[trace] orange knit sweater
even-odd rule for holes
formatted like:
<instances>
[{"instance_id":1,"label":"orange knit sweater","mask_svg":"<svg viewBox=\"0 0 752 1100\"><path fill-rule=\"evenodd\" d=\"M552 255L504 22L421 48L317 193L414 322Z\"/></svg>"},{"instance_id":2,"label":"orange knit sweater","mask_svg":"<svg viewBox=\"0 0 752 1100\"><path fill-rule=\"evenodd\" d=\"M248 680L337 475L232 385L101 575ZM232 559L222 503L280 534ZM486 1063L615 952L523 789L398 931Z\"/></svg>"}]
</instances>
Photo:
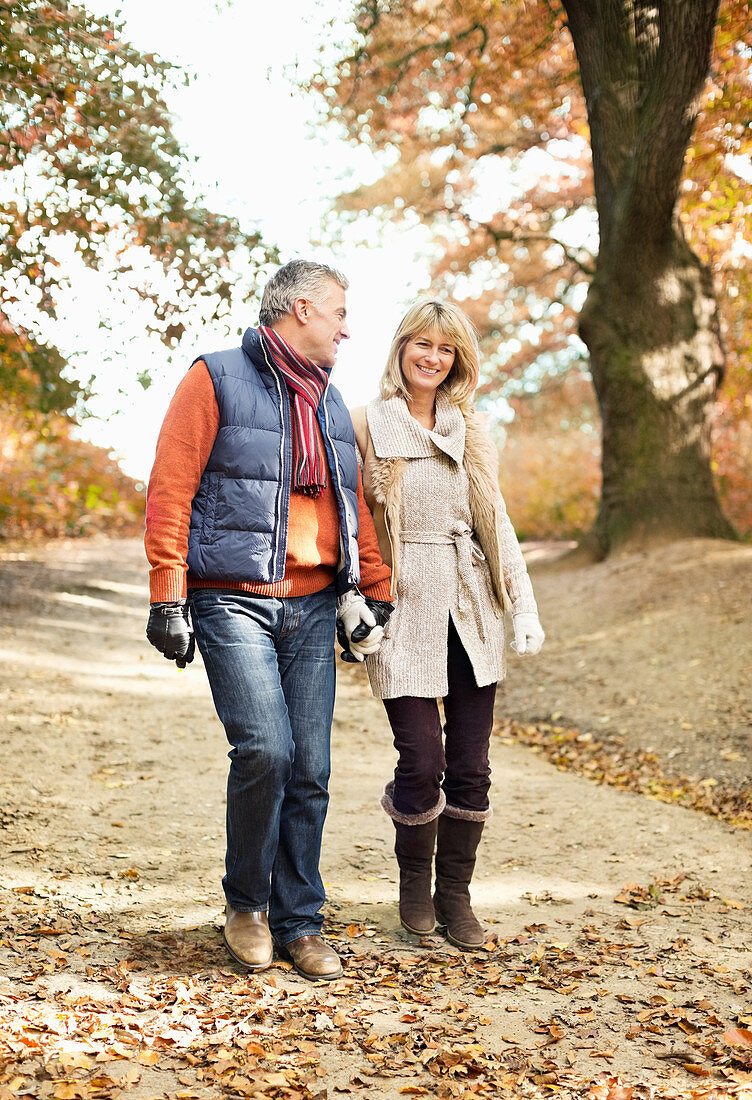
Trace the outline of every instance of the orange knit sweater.
<instances>
[{"instance_id":1,"label":"orange knit sweater","mask_svg":"<svg viewBox=\"0 0 752 1100\"><path fill-rule=\"evenodd\" d=\"M296 491L290 494L287 553L283 580L271 585L195 578L187 574L186 562L192 501L214 444L219 425L219 412L211 376L201 359L192 366L179 385L169 407L160 432L147 495L145 548L150 565L150 598L152 602L173 601L186 597L187 587L220 587L279 597L300 596L318 592L333 582L339 561L340 537L336 498L330 479L327 488L317 499ZM364 500L359 476L358 492L360 535L361 592L376 599L389 599L389 567L382 562L371 515Z\"/></svg>"}]
</instances>

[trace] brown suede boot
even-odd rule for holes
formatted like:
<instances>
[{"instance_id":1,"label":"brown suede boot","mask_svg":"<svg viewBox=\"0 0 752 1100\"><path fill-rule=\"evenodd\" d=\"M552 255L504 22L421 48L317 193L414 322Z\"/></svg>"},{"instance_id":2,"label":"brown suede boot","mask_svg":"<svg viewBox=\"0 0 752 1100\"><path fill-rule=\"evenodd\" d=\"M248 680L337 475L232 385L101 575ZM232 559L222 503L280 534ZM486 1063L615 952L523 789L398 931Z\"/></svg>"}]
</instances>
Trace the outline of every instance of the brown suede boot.
<instances>
[{"instance_id":1,"label":"brown suede boot","mask_svg":"<svg viewBox=\"0 0 752 1100\"><path fill-rule=\"evenodd\" d=\"M417 935L428 935L435 929L435 918L431 892L432 869L437 830L437 818L427 823L416 825L408 825L395 821L395 852L400 872L399 901L400 924L408 931Z\"/></svg>"},{"instance_id":2,"label":"brown suede boot","mask_svg":"<svg viewBox=\"0 0 752 1100\"><path fill-rule=\"evenodd\" d=\"M436 887L434 897L434 907L439 930L445 930L450 943L463 949L475 949L483 947L485 940L484 930L471 909L469 888L475 864L476 852L483 830L484 822L448 816L444 812L438 820L436 863Z\"/></svg>"}]
</instances>

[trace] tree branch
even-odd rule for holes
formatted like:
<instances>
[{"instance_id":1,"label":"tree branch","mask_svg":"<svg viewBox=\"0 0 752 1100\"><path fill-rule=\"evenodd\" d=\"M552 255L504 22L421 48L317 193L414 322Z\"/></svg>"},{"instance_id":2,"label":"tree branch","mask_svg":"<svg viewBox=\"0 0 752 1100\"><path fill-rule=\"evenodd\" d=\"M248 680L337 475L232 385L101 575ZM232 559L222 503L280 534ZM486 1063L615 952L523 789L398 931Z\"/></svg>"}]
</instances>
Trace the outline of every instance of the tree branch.
<instances>
[{"instance_id":1,"label":"tree branch","mask_svg":"<svg viewBox=\"0 0 752 1100\"><path fill-rule=\"evenodd\" d=\"M533 243L542 243L559 247L568 260L583 273L591 277L595 274L595 268L585 263L577 256L575 252L551 234L543 231L537 232L532 231L504 230L494 229L489 223L478 223L497 244L503 241L511 241L522 244Z\"/></svg>"}]
</instances>

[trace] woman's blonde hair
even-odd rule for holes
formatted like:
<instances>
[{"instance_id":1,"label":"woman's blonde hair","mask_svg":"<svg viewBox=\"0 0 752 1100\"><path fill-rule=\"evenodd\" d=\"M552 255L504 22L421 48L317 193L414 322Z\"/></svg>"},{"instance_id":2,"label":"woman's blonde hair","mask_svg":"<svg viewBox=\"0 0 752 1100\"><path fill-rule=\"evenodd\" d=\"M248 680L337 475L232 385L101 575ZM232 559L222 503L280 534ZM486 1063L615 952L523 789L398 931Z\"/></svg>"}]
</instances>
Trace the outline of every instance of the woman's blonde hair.
<instances>
[{"instance_id":1,"label":"woman's blonde hair","mask_svg":"<svg viewBox=\"0 0 752 1100\"><path fill-rule=\"evenodd\" d=\"M434 330L455 348L455 359L449 374L439 387L452 403L467 411L471 405L473 393L477 385L479 372L479 352L477 334L471 321L457 305L435 299L420 299L411 306L401 321L394 336L380 383L380 393L384 400L399 395L407 401L411 399L401 368L401 357L408 340L430 330Z\"/></svg>"}]
</instances>

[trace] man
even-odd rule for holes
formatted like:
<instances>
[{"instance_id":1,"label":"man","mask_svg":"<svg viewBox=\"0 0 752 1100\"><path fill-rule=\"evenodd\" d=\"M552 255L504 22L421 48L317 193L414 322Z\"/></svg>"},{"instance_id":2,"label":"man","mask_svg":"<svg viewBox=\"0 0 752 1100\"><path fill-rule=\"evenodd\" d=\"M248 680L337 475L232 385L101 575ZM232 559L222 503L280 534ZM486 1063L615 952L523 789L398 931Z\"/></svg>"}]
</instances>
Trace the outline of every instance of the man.
<instances>
[{"instance_id":1,"label":"man","mask_svg":"<svg viewBox=\"0 0 752 1100\"><path fill-rule=\"evenodd\" d=\"M279 269L263 291L259 327L246 330L241 347L197 358L178 387L161 429L148 491L145 547L151 567L148 640L181 668L194 657L191 619L218 713L231 745L227 793L226 916L224 940L234 959L255 972L271 965L274 944L303 977L327 981L342 974L339 958L321 937L324 891L318 864L327 805L334 684L334 616L357 660L378 648L389 606L389 570L381 560L370 514L362 497L352 425L340 394L328 382L341 340L348 338L344 276L325 265L296 260Z\"/></svg>"}]
</instances>

